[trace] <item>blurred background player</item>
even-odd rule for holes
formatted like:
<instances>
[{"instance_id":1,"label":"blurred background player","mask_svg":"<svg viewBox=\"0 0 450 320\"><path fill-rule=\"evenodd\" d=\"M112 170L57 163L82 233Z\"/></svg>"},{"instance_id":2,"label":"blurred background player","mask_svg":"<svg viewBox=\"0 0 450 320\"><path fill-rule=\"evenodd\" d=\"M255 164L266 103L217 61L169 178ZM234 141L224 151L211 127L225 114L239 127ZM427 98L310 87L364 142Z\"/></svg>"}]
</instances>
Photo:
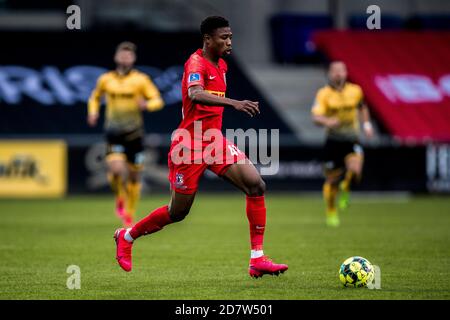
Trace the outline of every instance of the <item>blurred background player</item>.
<instances>
[{"instance_id":1,"label":"blurred background player","mask_svg":"<svg viewBox=\"0 0 450 320\"><path fill-rule=\"evenodd\" d=\"M115 195L116 205L116 213L123 221L126 226L132 225L133 218L141 191L140 172L143 168L143 143L144 131L142 111L157 111L164 107L164 103L158 90L149 77L133 68L136 60L136 45L130 42L122 42L117 47L114 59L117 66L115 70L105 73L99 77L96 87L92 93L88 105L88 116L87 121L90 126L96 126L98 121L101 98L106 96L106 104L104 129L106 133L107 147L106 158L109 182Z\"/></svg>"},{"instance_id":2,"label":"blurred background player","mask_svg":"<svg viewBox=\"0 0 450 320\"><path fill-rule=\"evenodd\" d=\"M343 210L348 207L350 187L353 181L360 181L364 157L363 150L359 142L360 120L361 117L364 134L369 138L373 138L373 130L368 109L364 102L362 89L357 85L347 81L347 67L342 61L334 61L329 66L328 75L329 83L318 91L312 111L312 118L315 123L326 128L326 140L324 150L324 169L326 178L323 188L323 195L326 205L327 225L332 226L339 226L338 212L336 206L336 196L340 191L339 209Z\"/></svg>"},{"instance_id":3,"label":"blurred background player","mask_svg":"<svg viewBox=\"0 0 450 320\"><path fill-rule=\"evenodd\" d=\"M195 197L200 179L206 169L210 170L246 193L246 211L250 226L251 254L248 273L253 277L260 277L266 274L277 275L287 270L287 265L274 263L263 254L263 241L266 222L265 191L265 184L259 173L243 152L221 135L223 107L231 107L239 111L245 112L252 117L260 113L258 102L233 100L225 97L227 64L222 57L230 54L232 49L232 33L227 20L217 16L210 16L203 21L200 28L203 39L203 47L192 54L185 64L182 82L183 118L177 132L187 132L190 138L186 141L175 133L169 154L169 177L172 193L170 203L155 210L132 228L116 230L115 236L117 247L116 259L121 267L128 272L132 270L132 244L138 237L159 231L166 225L183 220L189 212ZM220 136L214 139L220 154L220 159L215 158L210 164L202 155L200 162L196 161L196 140L200 140L200 155L204 154L206 147L212 143L204 140L203 133L214 128ZM180 145L184 151L193 150L194 156L181 163L175 160ZM202 132L195 132L194 128L200 122L202 126Z\"/></svg>"}]
</instances>

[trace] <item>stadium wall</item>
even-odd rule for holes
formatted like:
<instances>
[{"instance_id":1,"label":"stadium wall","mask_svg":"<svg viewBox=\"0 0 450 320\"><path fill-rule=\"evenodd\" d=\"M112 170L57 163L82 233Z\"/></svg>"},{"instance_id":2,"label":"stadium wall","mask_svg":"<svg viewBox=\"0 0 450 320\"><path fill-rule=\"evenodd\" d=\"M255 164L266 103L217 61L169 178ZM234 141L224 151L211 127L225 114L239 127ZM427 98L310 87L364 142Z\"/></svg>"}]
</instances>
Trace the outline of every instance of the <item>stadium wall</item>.
<instances>
[{"instance_id":1,"label":"stadium wall","mask_svg":"<svg viewBox=\"0 0 450 320\"><path fill-rule=\"evenodd\" d=\"M365 164L363 172L363 180L355 189L361 191L403 191L419 193L441 193L450 192L450 145L407 146L393 145L384 146L365 146ZM270 165L276 174L262 176L267 184L268 191L291 191L295 192L320 191L323 183L322 164L322 147L318 145L289 145L279 147L279 161L274 160ZM101 140L91 146L74 146L69 149L69 193L86 193L105 192L109 191L106 176L106 168L103 160L105 147ZM146 146L146 158L143 178L144 192L169 192L169 186L167 178L167 163L168 145L147 141ZM207 170L200 184L200 190L208 192L217 191L231 191L235 189ZM258 165L259 169L267 166Z\"/></svg>"}]
</instances>

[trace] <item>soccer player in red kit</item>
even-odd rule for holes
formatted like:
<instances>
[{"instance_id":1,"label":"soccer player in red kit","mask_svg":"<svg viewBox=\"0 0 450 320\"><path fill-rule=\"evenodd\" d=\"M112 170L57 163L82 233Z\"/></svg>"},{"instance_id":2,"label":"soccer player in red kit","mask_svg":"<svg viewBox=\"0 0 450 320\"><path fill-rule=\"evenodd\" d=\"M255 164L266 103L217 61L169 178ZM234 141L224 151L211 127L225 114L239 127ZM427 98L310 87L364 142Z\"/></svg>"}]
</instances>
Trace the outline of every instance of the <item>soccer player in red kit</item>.
<instances>
[{"instance_id":1,"label":"soccer player in red kit","mask_svg":"<svg viewBox=\"0 0 450 320\"><path fill-rule=\"evenodd\" d=\"M266 222L265 191L265 184L255 167L235 145L223 137L220 131L222 127L222 115L224 107L231 107L241 112L245 112L252 117L260 113L258 102L233 100L225 97L227 64L222 57L231 53L232 32L228 22L225 18L214 16L205 19L201 25L201 33L203 37L203 47L192 54L185 64L182 82L183 118L179 127L173 135L168 161L171 190L171 199L169 204L155 210L131 228L116 230L114 236L117 247L116 258L122 269L128 272L132 270L132 244L138 237L159 231L166 225L183 220L189 212L195 197L199 180L207 168L234 185L246 194L246 211L250 228L251 255L249 265L249 274L253 277L260 277L265 274L276 275L287 270L287 265L274 263L263 253L263 241ZM209 157L204 155L211 144L216 152L211 152ZM216 131L214 139L204 131ZM198 132L200 126L202 131Z\"/></svg>"}]
</instances>

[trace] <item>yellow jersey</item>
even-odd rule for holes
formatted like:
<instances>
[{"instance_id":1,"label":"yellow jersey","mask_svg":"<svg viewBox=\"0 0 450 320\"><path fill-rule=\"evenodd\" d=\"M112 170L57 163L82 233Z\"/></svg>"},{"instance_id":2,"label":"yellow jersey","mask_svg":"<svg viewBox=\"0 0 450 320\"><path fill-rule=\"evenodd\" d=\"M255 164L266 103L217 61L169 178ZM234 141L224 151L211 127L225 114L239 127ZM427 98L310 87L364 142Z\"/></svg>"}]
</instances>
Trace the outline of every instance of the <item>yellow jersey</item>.
<instances>
[{"instance_id":1,"label":"yellow jersey","mask_svg":"<svg viewBox=\"0 0 450 320\"><path fill-rule=\"evenodd\" d=\"M102 96L106 96L105 129L118 132L129 132L138 129L143 129L143 122L142 113L138 103L140 99L147 99L147 111L156 111L162 108L164 104L159 91L148 76L143 73L133 69L125 75L121 75L116 71L111 71L101 75L97 81L97 84L90 97L88 104L88 114L98 114Z\"/></svg>"},{"instance_id":2,"label":"yellow jersey","mask_svg":"<svg viewBox=\"0 0 450 320\"><path fill-rule=\"evenodd\" d=\"M352 83L346 82L344 86L340 91L330 85L326 85L317 92L315 101L312 110L312 114L329 117L335 117L340 121L340 125L334 129L327 129L327 134L330 138L343 139L354 139L358 137L360 125L358 111L363 102L363 93L361 87Z\"/></svg>"}]
</instances>

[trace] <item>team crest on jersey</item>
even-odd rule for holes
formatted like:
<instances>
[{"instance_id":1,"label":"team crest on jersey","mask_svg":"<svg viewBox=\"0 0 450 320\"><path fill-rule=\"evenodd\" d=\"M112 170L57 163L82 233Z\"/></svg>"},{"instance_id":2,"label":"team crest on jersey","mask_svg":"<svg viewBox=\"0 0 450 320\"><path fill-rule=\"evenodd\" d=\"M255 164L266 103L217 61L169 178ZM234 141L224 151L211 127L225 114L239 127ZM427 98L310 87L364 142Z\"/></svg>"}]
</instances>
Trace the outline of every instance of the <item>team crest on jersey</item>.
<instances>
[{"instance_id":1,"label":"team crest on jersey","mask_svg":"<svg viewBox=\"0 0 450 320\"><path fill-rule=\"evenodd\" d=\"M189 73L188 81L189 83L195 81L199 81L200 79L200 73L191 73L190 75Z\"/></svg>"},{"instance_id":2,"label":"team crest on jersey","mask_svg":"<svg viewBox=\"0 0 450 320\"><path fill-rule=\"evenodd\" d=\"M177 173L175 179L175 183L176 187L179 187L177 188L183 187L184 183L184 175L180 173Z\"/></svg>"}]
</instances>

